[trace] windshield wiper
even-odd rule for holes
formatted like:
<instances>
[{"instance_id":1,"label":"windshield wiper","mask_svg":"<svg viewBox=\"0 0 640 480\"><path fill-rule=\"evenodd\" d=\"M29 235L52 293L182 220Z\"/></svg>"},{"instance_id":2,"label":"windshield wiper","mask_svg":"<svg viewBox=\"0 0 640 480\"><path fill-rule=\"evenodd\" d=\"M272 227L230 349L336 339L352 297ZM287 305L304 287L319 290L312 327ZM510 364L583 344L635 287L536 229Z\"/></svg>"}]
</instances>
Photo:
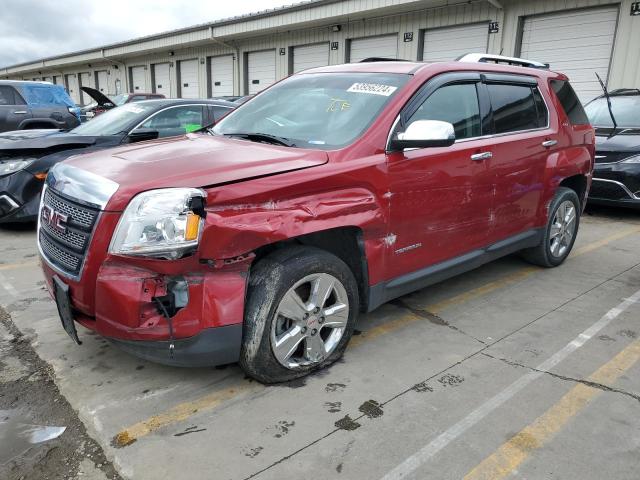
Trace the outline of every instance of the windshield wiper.
<instances>
[{"instance_id":1,"label":"windshield wiper","mask_svg":"<svg viewBox=\"0 0 640 480\"><path fill-rule=\"evenodd\" d=\"M235 137L247 139L252 141L263 142L290 147L295 147L296 145L288 139L283 137L262 133L227 133L222 135L226 136Z\"/></svg>"},{"instance_id":2,"label":"windshield wiper","mask_svg":"<svg viewBox=\"0 0 640 480\"><path fill-rule=\"evenodd\" d=\"M617 123L613 113L612 106L609 94L607 89L604 83L597 72L594 72L600 84L607 102L608 110L613 123L613 129L611 133L608 138L611 138L616 135Z\"/></svg>"}]
</instances>

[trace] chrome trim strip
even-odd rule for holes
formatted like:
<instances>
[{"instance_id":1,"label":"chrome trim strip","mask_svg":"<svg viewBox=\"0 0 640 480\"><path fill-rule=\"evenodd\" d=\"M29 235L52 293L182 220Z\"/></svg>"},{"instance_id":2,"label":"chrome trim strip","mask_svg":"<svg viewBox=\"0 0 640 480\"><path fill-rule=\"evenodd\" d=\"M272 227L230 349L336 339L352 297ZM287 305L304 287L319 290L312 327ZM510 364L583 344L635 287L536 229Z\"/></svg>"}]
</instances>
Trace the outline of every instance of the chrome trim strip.
<instances>
[{"instance_id":1,"label":"chrome trim strip","mask_svg":"<svg viewBox=\"0 0 640 480\"><path fill-rule=\"evenodd\" d=\"M593 178L592 181L596 181L610 183L615 184L624 190L627 195L632 199L636 200L640 200L640 198L630 191L628 187L622 183L618 181L607 179L597 178ZM596 198L600 198L598 197L593 197Z\"/></svg>"},{"instance_id":2,"label":"chrome trim strip","mask_svg":"<svg viewBox=\"0 0 640 480\"><path fill-rule=\"evenodd\" d=\"M48 172L46 183L49 187L62 194L70 197L81 203L88 203L97 207L103 211L112 196L119 188L119 184L103 177L73 166L62 163L58 163Z\"/></svg>"}]
</instances>

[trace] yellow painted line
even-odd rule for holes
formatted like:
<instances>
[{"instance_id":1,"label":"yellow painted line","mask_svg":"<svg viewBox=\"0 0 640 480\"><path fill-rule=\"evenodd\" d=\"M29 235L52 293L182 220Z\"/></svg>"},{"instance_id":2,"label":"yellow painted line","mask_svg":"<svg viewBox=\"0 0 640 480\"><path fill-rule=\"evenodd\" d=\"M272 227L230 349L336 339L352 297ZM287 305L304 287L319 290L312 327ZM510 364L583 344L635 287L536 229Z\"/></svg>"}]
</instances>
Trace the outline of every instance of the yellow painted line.
<instances>
[{"instance_id":1,"label":"yellow painted line","mask_svg":"<svg viewBox=\"0 0 640 480\"><path fill-rule=\"evenodd\" d=\"M10 264L0 264L0 271L6 270L17 269L28 267L38 266L39 262L35 261L31 261L29 262L18 263Z\"/></svg>"},{"instance_id":2,"label":"yellow painted line","mask_svg":"<svg viewBox=\"0 0 640 480\"><path fill-rule=\"evenodd\" d=\"M148 434L165 426L185 420L200 411L211 410L224 402L253 389L260 389L260 385L252 384L237 387L233 387L207 395L203 397L176 405L167 411L140 422L123 430L114 437L113 442L115 446L125 446ZM541 269L535 267L525 267L502 278L428 306L424 309L430 312L437 313L449 307L466 302L519 281ZM423 318L412 313L408 313L372 328L361 335L352 337L348 347L353 347L411 324ZM572 258L583 254L605 245L611 242L640 231L640 227L635 229L625 230L583 247L581 252L572 254Z\"/></svg>"},{"instance_id":3,"label":"yellow painted line","mask_svg":"<svg viewBox=\"0 0 640 480\"><path fill-rule=\"evenodd\" d=\"M499 279L433 304L426 305L423 309L427 312L438 314L447 308L462 304L523 280L533 274L544 269L539 267L529 266L520 269ZM360 335L352 338L349 347L357 346L365 342L392 332L418 321L424 321L423 317L410 313L371 328ZM640 232L640 227L634 227L617 232L602 239L588 244L572 252L569 259L578 257L602 247L612 242Z\"/></svg>"},{"instance_id":4,"label":"yellow painted line","mask_svg":"<svg viewBox=\"0 0 640 480\"><path fill-rule=\"evenodd\" d=\"M193 401L181 403L164 412L137 423L119 432L113 439L112 444L116 447L123 447L131 444L142 437L165 426L185 420L197 413L210 410L216 407L222 403L240 395L244 394L261 387L261 385L247 383L242 385L229 388L206 395Z\"/></svg>"},{"instance_id":5,"label":"yellow painted line","mask_svg":"<svg viewBox=\"0 0 640 480\"><path fill-rule=\"evenodd\" d=\"M595 388L582 383L578 384L532 423L519 432L473 469L465 476L463 480L499 480L508 476L515 470L536 450L544 445L597 396L602 393L601 389ZM640 339L628 346L590 376L588 381L606 385L611 385L640 359Z\"/></svg>"}]
</instances>

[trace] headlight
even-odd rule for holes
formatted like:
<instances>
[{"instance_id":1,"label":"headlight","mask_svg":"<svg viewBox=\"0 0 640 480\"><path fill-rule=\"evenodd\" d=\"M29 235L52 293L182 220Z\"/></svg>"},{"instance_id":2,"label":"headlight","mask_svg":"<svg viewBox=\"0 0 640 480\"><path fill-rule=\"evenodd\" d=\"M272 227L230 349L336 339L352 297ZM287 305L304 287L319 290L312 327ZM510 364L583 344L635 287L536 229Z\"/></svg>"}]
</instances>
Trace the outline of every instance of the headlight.
<instances>
[{"instance_id":1,"label":"headlight","mask_svg":"<svg viewBox=\"0 0 640 480\"><path fill-rule=\"evenodd\" d=\"M142 193L133 198L125 210L118 224L109 248L109 252L115 254L147 256L159 258L174 259L179 258L196 249L199 241L203 223L203 219L192 210L193 199L201 199L205 197L205 192L199 189L189 188L164 188Z\"/></svg>"},{"instance_id":2,"label":"headlight","mask_svg":"<svg viewBox=\"0 0 640 480\"><path fill-rule=\"evenodd\" d=\"M6 161L0 164L0 176L10 174L23 169L33 163L36 160L32 158L22 158Z\"/></svg>"},{"instance_id":3,"label":"headlight","mask_svg":"<svg viewBox=\"0 0 640 480\"><path fill-rule=\"evenodd\" d=\"M640 163L640 155L636 155L624 159L621 163Z\"/></svg>"}]
</instances>

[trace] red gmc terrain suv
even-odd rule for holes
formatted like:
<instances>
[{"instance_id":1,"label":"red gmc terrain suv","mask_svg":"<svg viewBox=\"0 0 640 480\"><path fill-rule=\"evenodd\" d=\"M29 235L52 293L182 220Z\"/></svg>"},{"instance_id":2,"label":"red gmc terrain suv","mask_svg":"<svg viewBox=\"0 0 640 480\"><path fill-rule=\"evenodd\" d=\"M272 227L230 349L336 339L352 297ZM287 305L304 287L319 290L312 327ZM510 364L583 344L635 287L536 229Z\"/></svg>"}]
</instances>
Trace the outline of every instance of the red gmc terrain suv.
<instances>
[{"instance_id":1,"label":"red gmc terrain suv","mask_svg":"<svg viewBox=\"0 0 640 480\"><path fill-rule=\"evenodd\" d=\"M41 205L38 240L48 287L57 304L64 328L77 342L76 321L139 357L177 366L207 366L239 361L248 374L264 382L286 381L331 364L342 355L354 329L358 312L367 312L394 298L518 251L532 262L549 268L561 264L572 249L592 175L595 135L590 125L572 122L582 108L565 76L542 69L482 62L460 61L447 63L375 62L315 68L280 81L231 113L207 133L142 143L78 156L55 166L49 173Z\"/></svg>"}]
</instances>

